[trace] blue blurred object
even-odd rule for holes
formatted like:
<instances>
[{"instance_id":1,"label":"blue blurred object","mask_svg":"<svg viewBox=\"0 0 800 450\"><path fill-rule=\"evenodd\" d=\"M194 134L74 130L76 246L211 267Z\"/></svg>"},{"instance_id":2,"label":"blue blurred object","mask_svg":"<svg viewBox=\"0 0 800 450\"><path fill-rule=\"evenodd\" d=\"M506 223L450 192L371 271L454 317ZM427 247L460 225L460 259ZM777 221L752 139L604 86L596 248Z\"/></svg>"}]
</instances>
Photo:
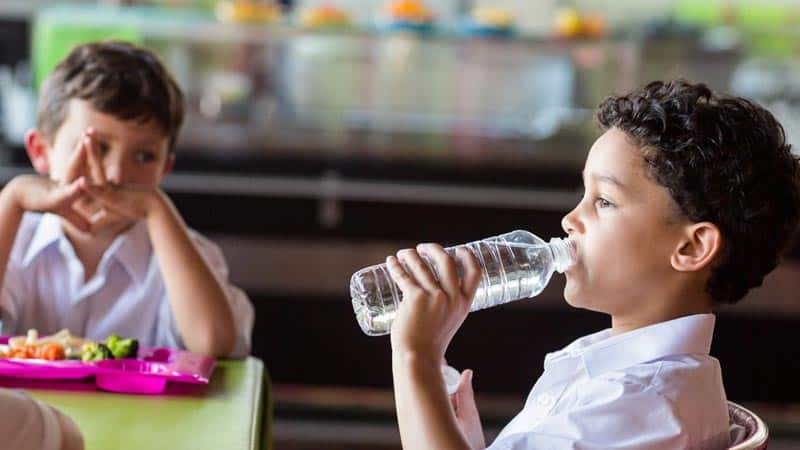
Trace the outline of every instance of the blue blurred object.
<instances>
[{"instance_id":1,"label":"blue blurred object","mask_svg":"<svg viewBox=\"0 0 800 450\"><path fill-rule=\"evenodd\" d=\"M513 27L507 26L492 26L475 21L473 17L467 16L459 22L457 30L460 34L468 36L493 37L511 37L515 34Z\"/></svg>"},{"instance_id":2,"label":"blue blurred object","mask_svg":"<svg viewBox=\"0 0 800 450\"><path fill-rule=\"evenodd\" d=\"M386 21L382 21L377 24L377 30L386 32L403 31L413 32L421 34L429 34L436 30L433 22L416 22L401 20L388 20Z\"/></svg>"}]
</instances>

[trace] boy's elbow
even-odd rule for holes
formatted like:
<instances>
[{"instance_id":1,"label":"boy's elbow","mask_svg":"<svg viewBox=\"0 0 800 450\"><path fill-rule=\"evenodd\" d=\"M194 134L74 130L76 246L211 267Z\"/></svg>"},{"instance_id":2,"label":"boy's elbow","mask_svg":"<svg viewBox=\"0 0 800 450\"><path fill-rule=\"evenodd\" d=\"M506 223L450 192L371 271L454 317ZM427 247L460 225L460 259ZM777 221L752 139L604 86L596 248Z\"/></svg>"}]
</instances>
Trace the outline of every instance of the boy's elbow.
<instances>
[{"instance_id":1,"label":"boy's elbow","mask_svg":"<svg viewBox=\"0 0 800 450\"><path fill-rule=\"evenodd\" d=\"M231 330L219 333L209 332L194 336L191 342L186 342L188 350L214 357L223 358L228 357L233 351L235 343L235 333Z\"/></svg>"}]
</instances>

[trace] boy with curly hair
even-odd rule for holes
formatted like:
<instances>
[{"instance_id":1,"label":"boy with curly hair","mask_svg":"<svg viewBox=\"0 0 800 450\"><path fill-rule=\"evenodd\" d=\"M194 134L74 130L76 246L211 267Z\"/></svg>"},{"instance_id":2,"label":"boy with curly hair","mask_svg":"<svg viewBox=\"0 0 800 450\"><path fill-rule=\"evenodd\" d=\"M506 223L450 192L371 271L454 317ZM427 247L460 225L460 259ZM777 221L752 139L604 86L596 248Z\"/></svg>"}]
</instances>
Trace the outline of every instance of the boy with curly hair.
<instances>
[{"instance_id":1,"label":"boy with curly hair","mask_svg":"<svg viewBox=\"0 0 800 450\"><path fill-rule=\"evenodd\" d=\"M577 248L578 263L566 272L565 300L572 306L609 314L612 328L580 338L565 348L545 356L545 371L533 388L522 411L503 430L489 448L493 450L553 449L726 449L729 443L727 406L719 362L709 355L715 319L714 305L737 302L775 267L798 227L800 211L800 165L786 141L783 128L767 110L745 99L713 94L705 85L681 81L655 82L629 94L605 99L596 112L603 133L591 147L583 173L585 193L578 205L563 218L562 226ZM448 344L466 316L480 279L480 269L473 255L462 248L456 255L465 272L459 281L455 261L436 244L423 244L386 258L393 278L403 291L403 299L391 331L396 405L404 449L481 449L486 448L471 385L472 371L463 372L458 392L448 401L440 368ZM422 256L432 259L439 275L432 274Z\"/></svg>"}]
</instances>

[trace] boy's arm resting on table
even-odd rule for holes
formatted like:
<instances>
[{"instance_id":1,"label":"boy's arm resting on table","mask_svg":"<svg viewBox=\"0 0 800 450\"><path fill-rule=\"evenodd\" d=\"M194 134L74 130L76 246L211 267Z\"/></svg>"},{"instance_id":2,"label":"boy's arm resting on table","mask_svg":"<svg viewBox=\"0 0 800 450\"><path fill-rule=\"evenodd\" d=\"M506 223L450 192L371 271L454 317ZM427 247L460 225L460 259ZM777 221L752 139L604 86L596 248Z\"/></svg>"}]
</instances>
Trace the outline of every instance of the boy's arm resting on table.
<instances>
[{"instance_id":1,"label":"boy's arm resting on table","mask_svg":"<svg viewBox=\"0 0 800 450\"><path fill-rule=\"evenodd\" d=\"M212 241L196 231L189 229L190 236L202 257L204 258L224 290L230 305L236 327L236 340L233 350L228 356L232 358L243 358L250 354L251 346L251 338L254 322L254 311L253 306L245 292L230 282L229 277L229 269L224 255L219 246ZM178 331L173 321L172 329L174 333Z\"/></svg>"},{"instance_id":2,"label":"boy's arm resting on table","mask_svg":"<svg viewBox=\"0 0 800 450\"><path fill-rule=\"evenodd\" d=\"M34 175L20 175L11 180L0 192L0 287L2 287L11 252L25 211L34 211L51 212L59 215L80 229L85 231L90 228L89 220L73 209L74 202L83 194L82 189L86 184L86 180L82 177L76 179L69 183L57 183L45 177Z\"/></svg>"},{"instance_id":3,"label":"boy's arm resting on table","mask_svg":"<svg viewBox=\"0 0 800 450\"><path fill-rule=\"evenodd\" d=\"M35 400L22 391L6 389L0 389L0 433L3 437L3 448L39 450L80 450L84 448L83 440L80 431L74 421L60 411L51 406Z\"/></svg>"},{"instance_id":4,"label":"boy's arm resting on table","mask_svg":"<svg viewBox=\"0 0 800 450\"><path fill-rule=\"evenodd\" d=\"M158 190L156 206L146 217L147 226L155 254L160 268L174 316L183 341L189 350L216 356L228 356L234 349L236 342L236 329L232 309L227 298L226 291L192 241L187 228L179 214L165 194Z\"/></svg>"},{"instance_id":5,"label":"boy's arm resting on table","mask_svg":"<svg viewBox=\"0 0 800 450\"><path fill-rule=\"evenodd\" d=\"M100 186L89 186L84 189L109 210L127 217L145 220L153 249L160 268L175 321L183 342L188 350L213 356L226 357L235 349L236 329L232 309L224 288L196 247L182 218L167 196L158 187L118 186Z\"/></svg>"}]
</instances>

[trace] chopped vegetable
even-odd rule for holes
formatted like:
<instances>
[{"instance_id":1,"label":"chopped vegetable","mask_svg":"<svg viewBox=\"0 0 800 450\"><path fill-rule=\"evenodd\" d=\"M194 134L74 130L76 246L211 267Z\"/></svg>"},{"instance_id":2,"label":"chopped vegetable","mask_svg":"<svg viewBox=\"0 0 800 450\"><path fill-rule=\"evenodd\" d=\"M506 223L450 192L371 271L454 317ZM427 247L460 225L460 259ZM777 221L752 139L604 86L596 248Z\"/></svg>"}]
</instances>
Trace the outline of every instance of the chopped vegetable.
<instances>
[{"instance_id":1,"label":"chopped vegetable","mask_svg":"<svg viewBox=\"0 0 800 450\"><path fill-rule=\"evenodd\" d=\"M31 345L35 345L37 344L38 336L38 331L35 329L29 329L27 333L26 344Z\"/></svg>"},{"instance_id":2,"label":"chopped vegetable","mask_svg":"<svg viewBox=\"0 0 800 450\"><path fill-rule=\"evenodd\" d=\"M95 361L107 359L113 359L113 355L110 350L106 345L102 343L92 342L88 342L83 346L83 350L81 360L85 362L91 361Z\"/></svg>"},{"instance_id":3,"label":"chopped vegetable","mask_svg":"<svg viewBox=\"0 0 800 450\"><path fill-rule=\"evenodd\" d=\"M9 353L9 358L15 358L28 359L35 358L37 348L36 345L24 344L24 345L17 347L11 349Z\"/></svg>"},{"instance_id":4,"label":"chopped vegetable","mask_svg":"<svg viewBox=\"0 0 800 450\"><path fill-rule=\"evenodd\" d=\"M112 334L103 342L96 342L71 335L68 329L64 329L50 336L40 337L36 329L30 329L25 336L15 336L9 339L9 344L0 346L0 357L27 359L60 360L67 359L79 359L86 362L108 359L135 358L138 353L139 344L137 338L122 338L116 334Z\"/></svg>"},{"instance_id":5,"label":"chopped vegetable","mask_svg":"<svg viewBox=\"0 0 800 450\"><path fill-rule=\"evenodd\" d=\"M47 360L60 360L65 358L65 351L63 346L57 343L51 343L53 342L40 345L36 348L35 355L36 358Z\"/></svg>"},{"instance_id":6,"label":"chopped vegetable","mask_svg":"<svg viewBox=\"0 0 800 450\"><path fill-rule=\"evenodd\" d=\"M128 358L136 358L138 351L138 340L133 338L122 339L117 334L111 334L106 340L106 344L115 359Z\"/></svg>"}]
</instances>

